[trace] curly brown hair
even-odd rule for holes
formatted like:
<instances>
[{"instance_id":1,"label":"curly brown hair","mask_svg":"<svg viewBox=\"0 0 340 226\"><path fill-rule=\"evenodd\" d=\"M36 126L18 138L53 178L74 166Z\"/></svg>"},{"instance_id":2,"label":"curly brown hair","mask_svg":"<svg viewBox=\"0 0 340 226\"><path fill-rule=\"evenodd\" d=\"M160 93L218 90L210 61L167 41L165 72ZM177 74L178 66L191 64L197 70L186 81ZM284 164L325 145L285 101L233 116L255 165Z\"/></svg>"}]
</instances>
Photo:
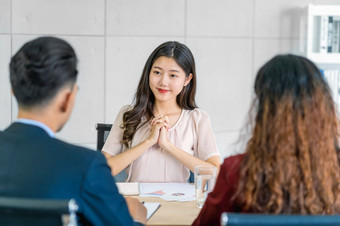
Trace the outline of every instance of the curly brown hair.
<instances>
[{"instance_id":1,"label":"curly brown hair","mask_svg":"<svg viewBox=\"0 0 340 226\"><path fill-rule=\"evenodd\" d=\"M258 72L255 83L255 91L256 97L252 106L255 111L255 120L252 135L247 144L245 157L242 163L240 171L240 179L234 199L241 206L242 211L268 213L321 214L329 214L340 213L340 157L338 143L338 121L334 103L331 96L329 88L318 68L310 61L304 57L292 55L278 55L265 64Z\"/></svg>"}]
</instances>

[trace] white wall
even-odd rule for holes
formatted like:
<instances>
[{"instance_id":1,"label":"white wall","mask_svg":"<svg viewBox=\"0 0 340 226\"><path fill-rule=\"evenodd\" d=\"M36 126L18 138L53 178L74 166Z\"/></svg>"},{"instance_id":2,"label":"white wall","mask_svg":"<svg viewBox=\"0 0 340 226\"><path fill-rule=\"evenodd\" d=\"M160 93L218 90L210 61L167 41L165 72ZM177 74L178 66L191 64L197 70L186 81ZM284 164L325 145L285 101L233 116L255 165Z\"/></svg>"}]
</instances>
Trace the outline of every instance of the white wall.
<instances>
[{"instance_id":1,"label":"white wall","mask_svg":"<svg viewBox=\"0 0 340 226\"><path fill-rule=\"evenodd\" d=\"M299 19L301 8L310 3L323 4L340 4L340 0L169 0L14 0L0 0L0 129L4 129L16 118L17 108L15 100L11 97L8 70L9 57L26 41L41 35L54 35L65 39L73 45L79 57L79 82L80 90L72 117L58 137L73 143L94 148L96 140L95 122L112 123L120 107L131 102L145 62L151 51L164 41L175 40L186 43L196 58L198 82L197 102L210 116L220 151L224 157L233 154L237 148L230 146L238 137L239 130L243 125L251 100L253 79L258 68L276 53L299 53Z\"/></svg>"}]
</instances>

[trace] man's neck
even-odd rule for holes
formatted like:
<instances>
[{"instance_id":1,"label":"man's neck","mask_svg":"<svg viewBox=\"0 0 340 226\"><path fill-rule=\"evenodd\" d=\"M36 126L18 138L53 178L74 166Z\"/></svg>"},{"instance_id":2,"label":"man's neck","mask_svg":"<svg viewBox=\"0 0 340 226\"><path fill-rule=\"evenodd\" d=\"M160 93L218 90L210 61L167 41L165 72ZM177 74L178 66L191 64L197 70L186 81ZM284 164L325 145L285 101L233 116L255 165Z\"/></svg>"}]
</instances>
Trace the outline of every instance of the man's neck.
<instances>
[{"instance_id":1,"label":"man's neck","mask_svg":"<svg viewBox=\"0 0 340 226\"><path fill-rule=\"evenodd\" d=\"M37 121L47 126L55 133L58 131L56 123L57 120L51 120L51 116L43 112L41 112L34 110L24 110L19 108L19 110L17 118L20 119L27 119Z\"/></svg>"}]
</instances>

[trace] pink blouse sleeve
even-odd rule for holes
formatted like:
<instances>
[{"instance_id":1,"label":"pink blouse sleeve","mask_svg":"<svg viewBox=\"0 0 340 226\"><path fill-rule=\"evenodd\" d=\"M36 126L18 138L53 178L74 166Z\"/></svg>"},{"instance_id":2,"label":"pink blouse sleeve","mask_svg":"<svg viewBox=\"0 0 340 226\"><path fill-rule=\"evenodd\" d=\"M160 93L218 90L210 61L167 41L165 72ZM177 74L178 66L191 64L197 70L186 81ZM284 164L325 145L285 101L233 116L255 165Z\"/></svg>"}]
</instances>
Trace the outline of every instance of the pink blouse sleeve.
<instances>
[{"instance_id":1,"label":"pink blouse sleeve","mask_svg":"<svg viewBox=\"0 0 340 226\"><path fill-rule=\"evenodd\" d=\"M122 152L124 147L121 141L122 139L124 130L121 127L121 126L123 122L123 115L126 111L131 109L131 106L127 105L127 106L122 107L117 116L114 123L113 124L111 130L105 143L102 149L102 151L114 156Z\"/></svg>"},{"instance_id":2,"label":"pink blouse sleeve","mask_svg":"<svg viewBox=\"0 0 340 226\"><path fill-rule=\"evenodd\" d=\"M215 137L213 131L209 117L207 113L197 108L192 111L192 116L195 123L196 134L197 134L194 148L195 154L199 158L205 161L211 157L214 156L220 156L219 152L217 148Z\"/></svg>"}]
</instances>

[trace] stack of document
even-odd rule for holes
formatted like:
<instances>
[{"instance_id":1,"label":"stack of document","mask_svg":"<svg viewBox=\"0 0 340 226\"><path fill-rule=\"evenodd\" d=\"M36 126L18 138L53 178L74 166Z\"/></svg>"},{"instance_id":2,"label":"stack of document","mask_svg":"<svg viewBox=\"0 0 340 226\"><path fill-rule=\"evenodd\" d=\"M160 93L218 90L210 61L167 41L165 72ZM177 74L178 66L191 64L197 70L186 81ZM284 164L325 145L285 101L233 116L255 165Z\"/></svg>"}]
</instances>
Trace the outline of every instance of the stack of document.
<instances>
[{"instance_id":1,"label":"stack of document","mask_svg":"<svg viewBox=\"0 0 340 226\"><path fill-rule=\"evenodd\" d=\"M139 183L137 182L128 182L130 183L124 182L117 182L116 184L120 193L125 196L134 195L139 195Z\"/></svg>"}]
</instances>

